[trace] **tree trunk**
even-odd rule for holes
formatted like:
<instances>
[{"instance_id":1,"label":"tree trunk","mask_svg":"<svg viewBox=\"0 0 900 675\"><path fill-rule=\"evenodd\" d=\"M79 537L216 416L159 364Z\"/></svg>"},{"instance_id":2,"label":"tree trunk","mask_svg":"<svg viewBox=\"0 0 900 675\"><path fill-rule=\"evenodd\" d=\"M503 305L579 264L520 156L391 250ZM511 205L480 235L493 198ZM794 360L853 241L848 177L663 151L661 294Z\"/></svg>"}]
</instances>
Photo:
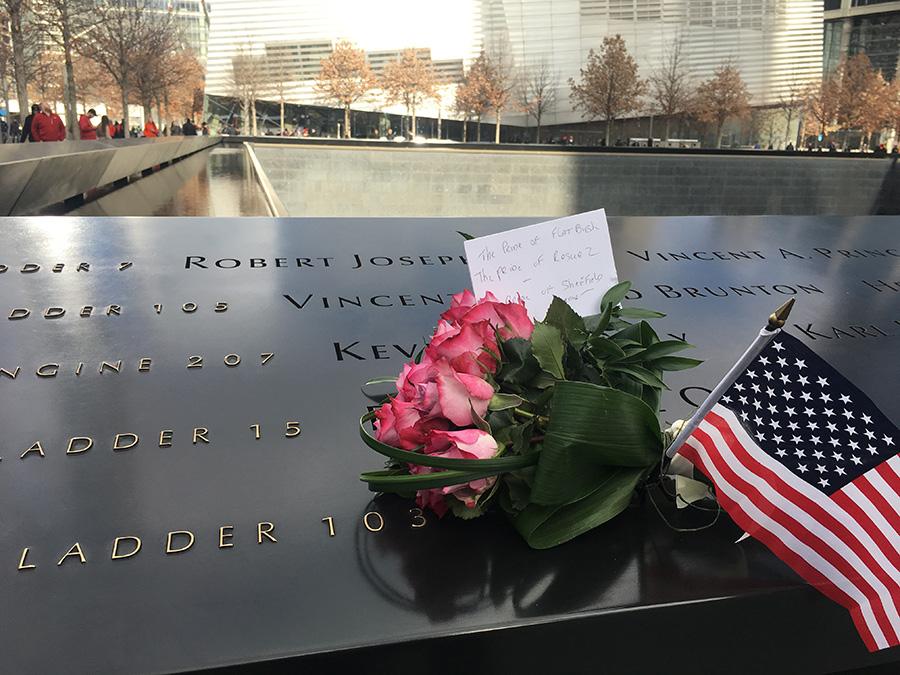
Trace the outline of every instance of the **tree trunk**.
<instances>
[{"instance_id":1,"label":"tree trunk","mask_svg":"<svg viewBox=\"0 0 900 675\"><path fill-rule=\"evenodd\" d=\"M20 126L24 128L25 118L30 113L27 88L27 76L24 34L22 27L21 9L11 12L9 17L13 52L13 67L19 111Z\"/></svg>"},{"instance_id":2,"label":"tree trunk","mask_svg":"<svg viewBox=\"0 0 900 675\"><path fill-rule=\"evenodd\" d=\"M541 144L541 120L542 116L539 110L536 115L536 133L535 140L536 144Z\"/></svg>"},{"instance_id":3,"label":"tree trunk","mask_svg":"<svg viewBox=\"0 0 900 675\"><path fill-rule=\"evenodd\" d=\"M608 117L606 121L605 141L605 145L608 146L610 145L610 137L612 120Z\"/></svg>"},{"instance_id":4,"label":"tree trunk","mask_svg":"<svg viewBox=\"0 0 900 675\"><path fill-rule=\"evenodd\" d=\"M283 137L285 128L284 122L285 102L283 95L280 99L280 133Z\"/></svg>"},{"instance_id":5,"label":"tree trunk","mask_svg":"<svg viewBox=\"0 0 900 675\"><path fill-rule=\"evenodd\" d=\"M257 116L256 105L256 100L254 96L250 101L251 125L251 131L253 136L258 135Z\"/></svg>"},{"instance_id":6,"label":"tree trunk","mask_svg":"<svg viewBox=\"0 0 900 675\"><path fill-rule=\"evenodd\" d=\"M667 115L666 117L665 132L664 139L662 140L669 141L670 129L671 117Z\"/></svg>"},{"instance_id":7,"label":"tree trunk","mask_svg":"<svg viewBox=\"0 0 900 675\"><path fill-rule=\"evenodd\" d=\"M62 11L60 25L64 56L64 101L67 124L67 136L74 140L80 140L80 128L78 122L74 69L72 59L71 26L68 15L68 3L61 6Z\"/></svg>"},{"instance_id":8,"label":"tree trunk","mask_svg":"<svg viewBox=\"0 0 900 675\"><path fill-rule=\"evenodd\" d=\"M480 142L481 140L480 135L481 137L481 115L477 115L476 137L476 142Z\"/></svg>"},{"instance_id":9,"label":"tree trunk","mask_svg":"<svg viewBox=\"0 0 900 675\"><path fill-rule=\"evenodd\" d=\"M723 123L719 122L716 128L716 148L721 148L722 139L723 133Z\"/></svg>"},{"instance_id":10,"label":"tree trunk","mask_svg":"<svg viewBox=\"0 0 900 675\"><path fill-rule=\"evenodd\" d=\"M343 134L344 138L351 138L351 133L350 106L345 104L344 109L344 132Z\"/></svg>"},{"instance_id":11,"label":"tree trunk","mask_svg":"<svg viewBox=\"0 0 900 675\"><path fill-rule=\"evenodd\" d=\"M124 134L124 138L129 138L129 123L128 100L128 84L127 80L123 80L121 86L121 100L123 108L122 119L122 123Z\"/></svg>"},{"instance_id":12,"label":"tree trunk","mask_svg":"<svg viewBox=\"0 0 900 675\"><path fill-rule=\"evenodd\" d=\"M417 125L416 108L413 104L410 109L411 111L411 136L410 140L414 139L416 135L417 129Z\"/></svg>"},{"instance_id":13,"label":"tree trunk","mask_svg":"<svg viewBox=\"0 0 900 675\"><path fill-rule=\"evenodd\" d=\"M465 143L467 142L467 131L468 117L466 116L463 121L462 130L462 142Z\"/></svg>"},{"instance_id":14,"label":"tree trunk","mask_svg":"<svg viewBox=\"0 0 900 675\"><path fill-rule=\"evenodd\" d=\"M498 111L496 115L495 126L495 137L494 141L496 145L500 143L500 133L501 117L501 113Z\"/></svg>"},{"instance_id":15,"label":"tree trunk","mask_svg":"<svg viewBox=\"0 0 900 675\"><path fill-rule=\"evenodd\" d=\"M790 136L790 129L793 113L792 109L788 109L785 137L785 144L787 144L789 140Z\"/></svg>"}]
</instances>

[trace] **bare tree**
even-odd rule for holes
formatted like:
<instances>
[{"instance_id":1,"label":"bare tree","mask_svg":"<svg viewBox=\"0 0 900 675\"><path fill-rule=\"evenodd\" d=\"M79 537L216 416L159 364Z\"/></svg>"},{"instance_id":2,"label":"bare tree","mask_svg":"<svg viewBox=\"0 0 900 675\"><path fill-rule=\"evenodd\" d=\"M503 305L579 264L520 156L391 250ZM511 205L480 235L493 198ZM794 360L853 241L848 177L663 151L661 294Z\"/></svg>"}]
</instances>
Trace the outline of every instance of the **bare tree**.
<instances>
[{"instance_id":1,"label":"bare tree","mask_svg":"<svg viewBox=\"0 0 900 675\"><path fill-rule=\"evenodd\" d=\"M14 82L14 78L12 75L12 50L10 41L0 32L0 102L7 111L9 111L10 90ZM0 4L0 25L8 25L8 19ZM5 139L0 139L0 142L5 142Z\"/></svg>"},{"instance_id":2,"label":"bare tree","mask_svg":"<svg viewBox=\"0 0 900 675\"><path fill-rule=\"evenodd\" d=\"M836 122L841 93L841 86L839 76L835 73L831 73L824 76L820 82L810 84L804 95L804 102L807 120L815 125L816 131L824 137L828 130Z\"/></svg>"},{"instance_id":3,"label":"bare tree","mask_svg":"<svg viewBox=\"0 0 900 675\"><path fill-rule=\"evenodd\" d=\"M286 67L285 62L282 58L269 58L267 55L267 76L269 87L269 91L276 97L279 102L279 134L283 136L285 131L285 108L287 87L292 78Z\"/></svg>"},{"instance_id":4,"label":"bare tree","mask_svg":"<svg viewBox=\"0 0 900 675\"><path fill-rule=\"evenodd\" d=\"M436 93L436 79L430 60L419 58L415 49L410 48L403 51L398 59L386 65L383 77L383 86L389 102L403 102L411 119L411 136L416 136L416 110L424 101L434 97Z\"/></svg>"},{"instance_id":5,"label":"bare tree","mask_svg":"<svg viewBox=\"0 0 900 675\"><path fill-rule=\"evenodd\" d=\"M500 130L502 113L508 105L518 85L516 74L511 56L508 49L508 43L504 40L494 44L490 52L486 54L486 60L485 77L483 83L483 96L488 105L489 111L493 113L495 118L495 143L500 143Z\"/></svg>"},{"instance_id":6,"label":"bare tree","mask_svg":"<svg viewBox=\"0 0 900 675\"><path fill-rule=\"evenodd\" d=\"M365 96L376 85L376 79L368 63L364 50L354 47L349 41L343 40L338 42L329 56L321 61L321 69L317 78L315 87L322 100L340 105L344 112L344 120L343 137L351 138L351 105Z\"/></svg>"},{"instance_id":7,"label":"bare tree","mask_svg":"<svg viewBox=\"0 0 900 675\"><path fill-rule=\"evenodd\" d=\"M244 134L257 135L256 103L261 93L266 89L266 80L265 57L253 53L249 45L240 45L232 58L232 71L229 83L232 95L240 100L242 112L242 130Z\"/></svg>"},{"instance_id":8,"label":"bare tree","mask_svg":"<svg viewBox=\"0 0 900 675\"><path fill-rule=\"evenodd\" d=\"M536 130L535 143L541 143L541 129L543 116L555 107L557 98L556 84L559 79L558 73L554 72L546 60L542 60L535 66L525 70L521 78L519 90L519 103L522 111L536 120Z\"/></svg>"},{"instance_id":9,"label":"bare tree","mask_svg":"<svg viewBox=\"0 0 900 675\"><path fill-rule=\"evenodd\" d=\"M29 113L29 100L27 86L29 81L28 70L28 55L30 43L33 39L34 31L26 30L25 19L30 9L30 0L0 0L0 6L3 10L9 23L10 33L13 72L19 109L20 124L24 125L25 118Z\"/></svg>"},{"instance_id":10,"label":"bare tree","mask_svg":"<svg viewBox=\"0 0 900 675\"><path fill-rule=\"evenodd\" d=\"M119 91L123 112L123 126L129 128L128 109L129 97L136 85L136 78L148 70L147 61L159 59L159 53L152 51L162 44L166 44L166 39L161 33L172 33L171 16L156 11L150 0L130 0L126 3L119 0L96 0L94 10L97 14L98 22L90 34L90 39L83 40L79 46L82 53L102 65L114 80Z\"/></svg>"},{"instance_id":11,"label":"bare tree","mask_svg":"<svg viewBox=\"0 0 900 675\"><path fill-rule=\"evenodd\" d=\"M482 52L471 65L462 83L458 86L456 96L455 109L464 115L464 136L462 140L466 141L466 122L471 118L475 118L477 123L476 130L476 143L481 141L481 120L483 116L489 109L490 105L485 95L490 76L487 56Z\"/></svg>"},{"instance_id":12,"label":"bare tree","mask_svg":"<svg viewBox=\"0 0 900 675\"><path fill-rule=\"evenodd\" d=\"M713 77L698 86L697 91L695 115L699 121L715 124L716 147L721 147L723 128L726 120L733 117L744 118L748 116L750 110L749 106L750 94L737 68L730 64L724 64L715 70Z\"/></svg>"},{"instance_id":13,"label":"bare tree","mask_svg":"<svg viewBox=\"0 0 900 675\"><path fill-rule=\"evenodd\" d=\"M45 25L45 33L51 43L61 52L63 60L63 95L68 137L75 140L80 139L80 130L78 122L74 60L78 41L88 36L97 24L98 17L86 9L84 0L42 0L39 15Z\"/></svg>"},{"instance_id":14,"label":"bare tree","mask_svg":"<svg viewBox=\"0 0 900 675\"><path fill-rule=\"evenodd\" d=\"M691 108L693 97L693 90L690 73L688 69L683 51L683 41L679 36L664 52L662 59L648 79L650 94L653 103L658 113L665 116L665 128L663 141L669 139L671 121L673 117L683 114Z\"/></svg>"},{"instance_id":15,"label":"bare tree","mask_svg":"<svg viewBox=\"0 0 900 675\"><path fill-rule=\"evenodd\" d=\"M582 110L582 116L587 119L604 119L606 123L605 141L609 146L612 123L618 118L637 110L640 105L640 97L646 92L646 85L638 76L638 68L634 59L627 51L624 39L619 35L604 38L600 53L590 49L586 65L580 70L580 82L570 78L571 98L574 108Z\"/></svg>"},{"instance_id":16,"label":"bare tree","mask_svg":"<svg viewBox=\"0 0 900 675\"><path fill-rule=\"evenodd\" d=\"M806 98L806 92L810 84L801 80L795 73L779 95L777 101L777 108L782 111L785 118L785 129L784 140L785 146L790 140L790 130L792 121L795 117L801 117L801 127L802 125L802 111Z\"/></svg>"},{"instance_id":17,"label":"bare tree","mask_svg":"<svg viewBox=\"0 0 900 675\"><path fill-rule=\"evenodd\" d=\"M182 76L181 67L182 63L179 56L180 38L179 31L172 14L155 12L145 18L141 36L149 55L135 62L131 77L133 94L138 102L142 105L145 119L150 118L153 105L156 101L158 114L162 115L161 102L168 88L179 82Z\"/></svg>"}]
</instances>

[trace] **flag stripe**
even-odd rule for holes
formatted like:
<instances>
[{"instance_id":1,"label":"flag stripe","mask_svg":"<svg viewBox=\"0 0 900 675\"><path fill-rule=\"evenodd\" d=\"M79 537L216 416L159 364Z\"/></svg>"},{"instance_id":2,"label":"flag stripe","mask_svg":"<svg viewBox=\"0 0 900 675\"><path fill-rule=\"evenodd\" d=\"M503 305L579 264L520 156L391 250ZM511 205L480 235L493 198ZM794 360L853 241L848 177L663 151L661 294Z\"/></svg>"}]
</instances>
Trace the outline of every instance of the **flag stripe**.
<instances>
[{"instance_id":1,"label":"flag stripe","mask_svg":"<svg viewBox=\"0 0 900 675\"><path fill-rule=\"evenodd\" d=\"M900 480L895 472L894 467L890 465L890 459L876 467L874 471L870 471L863 475L863 477L869 477L872 484L880 490L880 494L884 499L889 501L893 500L893 504L889 510L888 514L891 518L893 524L896 529L900 530L900 512L897 505L898 489L900 486Z\"/></svg>"},{"instance_id":2,"label":"flag stripe","mask_svg":"<svg viewBox=\"0 0 900 675\"><path fill-rule=\"evenodd\" d=\"M680 451L714 481L718 500L733 520L749 534L760 540L807 581L831 599L848 609L860 635L870 651L886 647L886 641L869 608L867 617L868 600L846 580L836 583L807 561L818 556L813 552L806 553L806 547L788 532L769 519L750 501L728 483L714 467L703 444L696 435L689 438ZM831 566L825 563L825 569Z\"/></svg>"},{"instance_id":3,"label":"flag stripe","mask_svg":"<svg viewBox=\"0 0 900 675\"><path fill-rule=\"evenodd\" d=\"M851 483L833 494L831 498L836 504L840 506L859 523L891 560L896 561L900 555L900 543L895 538L889 539L885 534L888 528L886 522L858 489ZM886 529L882 529L878 524L879 521L884 523Z\"/></svg>"},{"instance_id":4,"label":"flag stripe","mask_svg":"<svg viewBox=\"0 0 900 675\"><path fill-rule=\"evenodd\" d=\"M768 481L746 466L746 459L752 459L740 444L725 423L713 412L701 424L701 432L707 436L701 439L706 447L711 450L713 463L745 497L760 507L766 515L792 534L800 542L818 555L820 559L827 562L865 597L872 614L888 644L897 643L900 632L900 619L891 592L885 587L886 573L876 575L859 557L848 542L842 540L812 515L778 492ZM726 429L725 434L710 421L717 418ZM888 581L895 589L896 584Z\"/></svg>"},{"instance_id":5,"label":"flag stripe","mask_svg":"<svg viewBox=\"0 0 900 675\"><path fill-rule=\"evenodd\" d=\"M837 557L843 558L856 574L864 573L873 576L877 586L866 580L877 594L877 602L882 605L896 630L900 633L900 619L892 597L900 597L900 582L895 570L895 577L890 574L892 567L884 557L880 555L882 562L889 564L887 569L877 562L869 549L835 518L833 512L839 509L835 504L819 505L781 481L776 474L758 462L755 455L765 453L759 450L749 437L739 440L735 430L713 410L700 425L713 437L723 457L746 482L751 485L770 503L795 521L812 535L829 546L833 552L825 555L833 560Z\"/></svg>"},{"instance_id":6,"label":"flag stripe","mask_svg":"<svg viewBox=\"0 0 900 675\"><path fill-rule=\"evenodd\" d=\"M900 551L894 546L890 545L879 528L874 524L868 527L857 518L838 506L833 500L795 475L782 464L763 451L752 452L753 459L772 474L783 485L800 494L836 520L852 534L881 565L896 583L900 585ZM743 448L757 448L756 444L742 426L732 411L720 405L716 405L711 412L724 422L736 437ZM877 540L871 535L876 532L880 535Z\"/></svg>"},{"instance_id":7,"label":"flag stripe","mask_svg":"<svg viewBox=\"0 0 900 675\"><path fill-rule=\"evenodd\" d=\"M900 515L897 511L887 500L885 496L891 493L890 489L875 469L870 471L856 479L853 483L868 499L883 518L887 526L886 533L889 537L895 538L900 537Z\"/></svg>"}]
</instances>

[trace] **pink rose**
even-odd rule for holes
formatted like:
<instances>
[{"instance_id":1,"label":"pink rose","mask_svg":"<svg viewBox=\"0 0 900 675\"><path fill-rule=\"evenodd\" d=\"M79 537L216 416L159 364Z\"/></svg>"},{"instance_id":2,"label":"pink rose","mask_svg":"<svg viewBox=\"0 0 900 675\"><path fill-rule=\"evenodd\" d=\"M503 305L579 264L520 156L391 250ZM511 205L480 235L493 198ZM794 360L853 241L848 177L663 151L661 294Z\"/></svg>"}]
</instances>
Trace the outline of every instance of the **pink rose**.
<instances>
[{"instance_id":1,"label":"pink rose","mask_svg":"<svg viewBox=\"0 0 900 675\"><path fill-rule=\"evenodd\" d=\"M431 410L437 402L438 393L435 378L434 363L427 352L418 364L412 361L405 364L401 373L396 382L397 397L404 401L415 402L421 410Z\"/></svg>"},{"instance_id":2,"label":"pink rose","mask_svg":"<svg viewBox=\"0 0 900 675\"><path fill-rule=\"evenodd\" d=\"M455 371L446 360L440 360L435 365L439 408L442 415L459 427L468 427L473 425L472 410L482 417L486 414L488 405L494 393L494 389L492 385L480 377ZM434 413L438 414L436 409L432 409Z\"/></svg>"},{"instance_id":3,"label":"pink rose","mask_svg":"<svg viewBox=\"0 0 900 675\"><path fill-rule=\"evenodd\" d=\"M457 431L434 431L429 434L425 447L425 453L431 456L462 459L489 459L496 455L499 446L490 434L477 429L465 429ZM426 490L417 491L417 503L422 508L430 508L441 518L447 510L446 497L452 497L460 501L469 508L474 508L480 495L493 486L497 477L489 477L465 483ZM419 474L433 473L433 468L410 465L410 473Z\"/></svg>"},{"instance_id":4,"label":"pink rose","mask_svg":"<svg viewBox=\"0 0 900 675\"><path fill-rule=\"evenodd\" d=\"M484 416L494 392L493 386L479 376L456 371L445 358L433 362L427 355L422 362L406 364L397 382L398 394L375 413L376 439L394 447L410 450L422 445L431 430L448 430L451 424L462 427L473 426L473 410L480 416Z\"/></svg>"},{"instance_id":5,"label":"pink rose","mask_svg":"<svg viewBox=\"0 0 900 675\"><path fill-rule=\"evenodd\" d=\"M395 397L375 412L376 439L388 445L402 449L411 450L423 445L430 431L437 429L444 430L450 428L450 423L443 417L423 415L414 402L405 401Z\"/></svg>"},{"instance_id":6,"label":"pink rose","mask_svg":"<svg viewBox=\"0 0 900 675\"><path fill-rule=\"evenodd\" d=\"M483 376L486 372L495 373L499 364L492 353L496 354L498 350L493 329L488 322L470 323L459 325L440 320L425 353L434 360L446 359L456 371L479 376Z\"/></svg>"},{"instance_id":7,"label":"pink rose","mask_svg":"<svg viewBox=\"0 0 900 675\"><path fill-rule=\"evenodd\" d=\"M476 304L477 299L471 290L465 288L465 290L452 296L450 308L441 315L441 318L450 323L458 322L466 313L470 309Z\"/></svg>"},{"instance_id":8,"label":"pink rose","mask_svg":"<svg viewBox=\"0 0 900 675\"><path fill-rule=\"evenodd\" d=\"M528 314L523 301L520 297L517 302L502 303L489 291L482 300L475 302L473 294L468 290L453 296L450 308L440 317L446 321L459 323L460 325L473 324L486 321L497 330L501 338L505 340L517 337L526 339L530 337L534 329L534 325Z\"/></svg>"}]
</instances>

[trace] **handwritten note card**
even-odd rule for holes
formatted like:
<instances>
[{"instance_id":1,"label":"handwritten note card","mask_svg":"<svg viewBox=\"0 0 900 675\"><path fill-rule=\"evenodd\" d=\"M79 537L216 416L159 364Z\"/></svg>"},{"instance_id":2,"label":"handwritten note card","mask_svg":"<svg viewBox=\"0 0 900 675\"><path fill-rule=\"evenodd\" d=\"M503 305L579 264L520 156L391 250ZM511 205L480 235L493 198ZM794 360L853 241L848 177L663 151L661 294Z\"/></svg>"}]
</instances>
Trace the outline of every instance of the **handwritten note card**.
<instances>
[{"instance_id":1,"label":"handwritten note card","mask_svg":"<svg viewBox=\"0 0 900 675\"><path fill-rule=\"evenodd\" d=\"M465 248L474 292L479 298L489 291L503 301L515 300L520 294L533 318L542 320L554 295L566 300L581 316L599 312L599 301L606 290L618 282L605 212L601 209L466 241Z\"/></svg>"}]
</instances>

